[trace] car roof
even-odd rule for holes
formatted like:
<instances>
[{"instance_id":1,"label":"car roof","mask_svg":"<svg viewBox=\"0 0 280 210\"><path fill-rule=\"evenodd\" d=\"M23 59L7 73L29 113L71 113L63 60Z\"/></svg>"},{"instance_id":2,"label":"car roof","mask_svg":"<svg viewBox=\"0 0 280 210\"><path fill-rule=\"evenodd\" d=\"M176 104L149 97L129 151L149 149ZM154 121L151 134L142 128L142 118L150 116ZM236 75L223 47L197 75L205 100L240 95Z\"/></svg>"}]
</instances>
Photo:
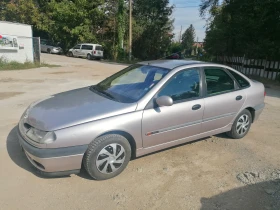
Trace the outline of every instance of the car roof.
<instances>
[{"instance_id":1,"label":"car roof","mask_svg":"<svg viewBox=\"0 0 280 210\"><path fill-rule=\"evenodd\" d=\"M207 64L204 62L192 60L154 60L152 61L146 61L140 62L137 64L148 65L155 66L170 69L174 69L174 68L186 65L199 64Z\"/></svg>"},{"instance_id":2,"label":"car roof","mask_svg":"<svg viewBox=\"0 0 280 210\"><path fill-rule=\"evenodd\" d=\"M97 45L102 46L100 44L96 44L88 43L81 43L77 45Z\"/></svg>"}]
</instances>

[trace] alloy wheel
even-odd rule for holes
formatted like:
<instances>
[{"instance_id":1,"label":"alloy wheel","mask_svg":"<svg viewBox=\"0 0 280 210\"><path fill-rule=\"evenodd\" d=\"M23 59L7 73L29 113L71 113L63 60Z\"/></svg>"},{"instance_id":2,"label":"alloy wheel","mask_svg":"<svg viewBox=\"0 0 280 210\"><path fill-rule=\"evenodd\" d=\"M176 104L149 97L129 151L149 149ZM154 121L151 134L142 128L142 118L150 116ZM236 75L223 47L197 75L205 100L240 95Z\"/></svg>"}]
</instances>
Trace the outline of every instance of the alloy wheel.
<instances>
[{"instance_id":1,"label":"alloy wheel","mask_svg":"<svg viewBox=\"0 0 280 210\"><path fill-rule=\"evenodd\" d=\"M118 170L122 165L125 159L125 149L119 144L113 143L104 147L99 153L96 160L96 164L97 168L101 173L108 174L112 173Z\"/></svg>"},{"instance_id":2,"label":"alloy wheel","mask_svg":"<svg viewBox=\"0 0 280 210\"><path fill-rule=\"evenodd\" d=\"M237 122L236 126L236 130L239 135L242 135L247 132L248 129L250 124L249 116L245 114L241 115Z\"/></svg>"}]
</instances>

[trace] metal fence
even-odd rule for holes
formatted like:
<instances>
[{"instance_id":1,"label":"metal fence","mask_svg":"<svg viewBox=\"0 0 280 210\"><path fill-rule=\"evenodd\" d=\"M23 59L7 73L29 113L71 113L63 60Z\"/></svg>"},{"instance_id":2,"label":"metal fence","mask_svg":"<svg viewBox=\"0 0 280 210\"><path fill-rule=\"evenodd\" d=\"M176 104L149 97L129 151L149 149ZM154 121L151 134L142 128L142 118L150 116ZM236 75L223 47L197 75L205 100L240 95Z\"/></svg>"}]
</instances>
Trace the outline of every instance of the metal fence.
<instances>
[{"instance_id":1,"label":"metal fence","mask_svg":"<svg viewBox=\"0 0 280 210\"><path fill-rule=\"evenodd\" d=\"M246 75L249 75L261 77L273 80L276 80L280 73L280 61L274 61L263 59L249 59L244 56L245 57L237 57L221 56L217 56L217 62L225 64L241 72Z\"/></svg>"}]
</instances>

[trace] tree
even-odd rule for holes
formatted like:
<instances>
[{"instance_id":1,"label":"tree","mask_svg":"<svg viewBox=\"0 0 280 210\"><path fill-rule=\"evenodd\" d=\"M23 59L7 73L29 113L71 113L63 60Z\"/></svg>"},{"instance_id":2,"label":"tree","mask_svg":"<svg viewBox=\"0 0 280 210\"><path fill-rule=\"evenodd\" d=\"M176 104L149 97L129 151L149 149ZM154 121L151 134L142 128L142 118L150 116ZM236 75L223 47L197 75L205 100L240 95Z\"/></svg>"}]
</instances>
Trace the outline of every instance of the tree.
<instances>
[{"instance_id":1,"label":"tree","mask_svg":"<svg viewBox=\"0 0 280 210\"><path fill-rule=\"evenodd\" d=\"M169 0L134 0L133 9L133 16L134 20L133 27L133 55L141 59L157 59L163 57L168 50L172 40L173 36L172 32L173 28L173 20L169 19L172 12L173 7L169 7Z\"/></svg>"},{"instance_id":2,"label":"tree","mask_svg":"<svg viewBox=\"0 0 280 210\"><path fill-rule=\"evenodd\" d=\"M190 56L193 48L195 37L195 30L192 24L185 30L185 31L182 36L182 44L181 42L182 47L185 51L186 52L185 54L189 56L189 54Z\"/></svg>"},{"instance_id":3,"label":"tree","mask_svg":"<svg viewBox=\"0 0 280 210\"><path fill-rule=\"evenodd\" d=\"M205 14L208 10L210 17L207 26L205 42L205 50L212 55L232 55L243 56L244 54L248 57L257 58L279 59L280 55L280 36L279 38L280 30L280 23L279 19L280 13L280 1L276 0L262 1L264 0L248 0L244 1L240 0L224 0L221 5L217 5L214 0L208 0L202 2L212 2L212 4L205 4L201 9Z\"/></svg>"}]
</instances>

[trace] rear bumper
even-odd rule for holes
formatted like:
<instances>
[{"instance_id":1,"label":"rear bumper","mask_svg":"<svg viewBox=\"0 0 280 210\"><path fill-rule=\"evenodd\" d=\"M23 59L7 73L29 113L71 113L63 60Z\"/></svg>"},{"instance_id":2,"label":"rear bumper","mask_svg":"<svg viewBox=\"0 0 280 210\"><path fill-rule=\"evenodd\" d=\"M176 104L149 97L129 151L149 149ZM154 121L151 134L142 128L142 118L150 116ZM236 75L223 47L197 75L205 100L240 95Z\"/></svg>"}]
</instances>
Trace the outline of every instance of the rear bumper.
<instances>
[{"instance_id":1,"label":"rear bumper","mask_svg":"<svg viewBox=\"0 0 280 210\"><path fill-rule=\"evenodd\" d=\"M257 121L259 117L263 110L265 106L265 103L258 105L254 107L255 112L254 121L255 123L256 119Z\"/></svg>"},{"instance_id":2,"label":"rear bumper","mask_svg":"<svg viewBox=\"0 0 280 210\"><path fill-rule=\"evenodd\" d=\"M75 173L79 173L81 167L83 156L87 148L87 145L76 146L72 147L61 148L47 149L43 149L35 147L26 142L17 128L17 133L19 142L30 163L37 169L42 172L41 174L45 176L61 176Z\"/></svg>"}]
</instances>

